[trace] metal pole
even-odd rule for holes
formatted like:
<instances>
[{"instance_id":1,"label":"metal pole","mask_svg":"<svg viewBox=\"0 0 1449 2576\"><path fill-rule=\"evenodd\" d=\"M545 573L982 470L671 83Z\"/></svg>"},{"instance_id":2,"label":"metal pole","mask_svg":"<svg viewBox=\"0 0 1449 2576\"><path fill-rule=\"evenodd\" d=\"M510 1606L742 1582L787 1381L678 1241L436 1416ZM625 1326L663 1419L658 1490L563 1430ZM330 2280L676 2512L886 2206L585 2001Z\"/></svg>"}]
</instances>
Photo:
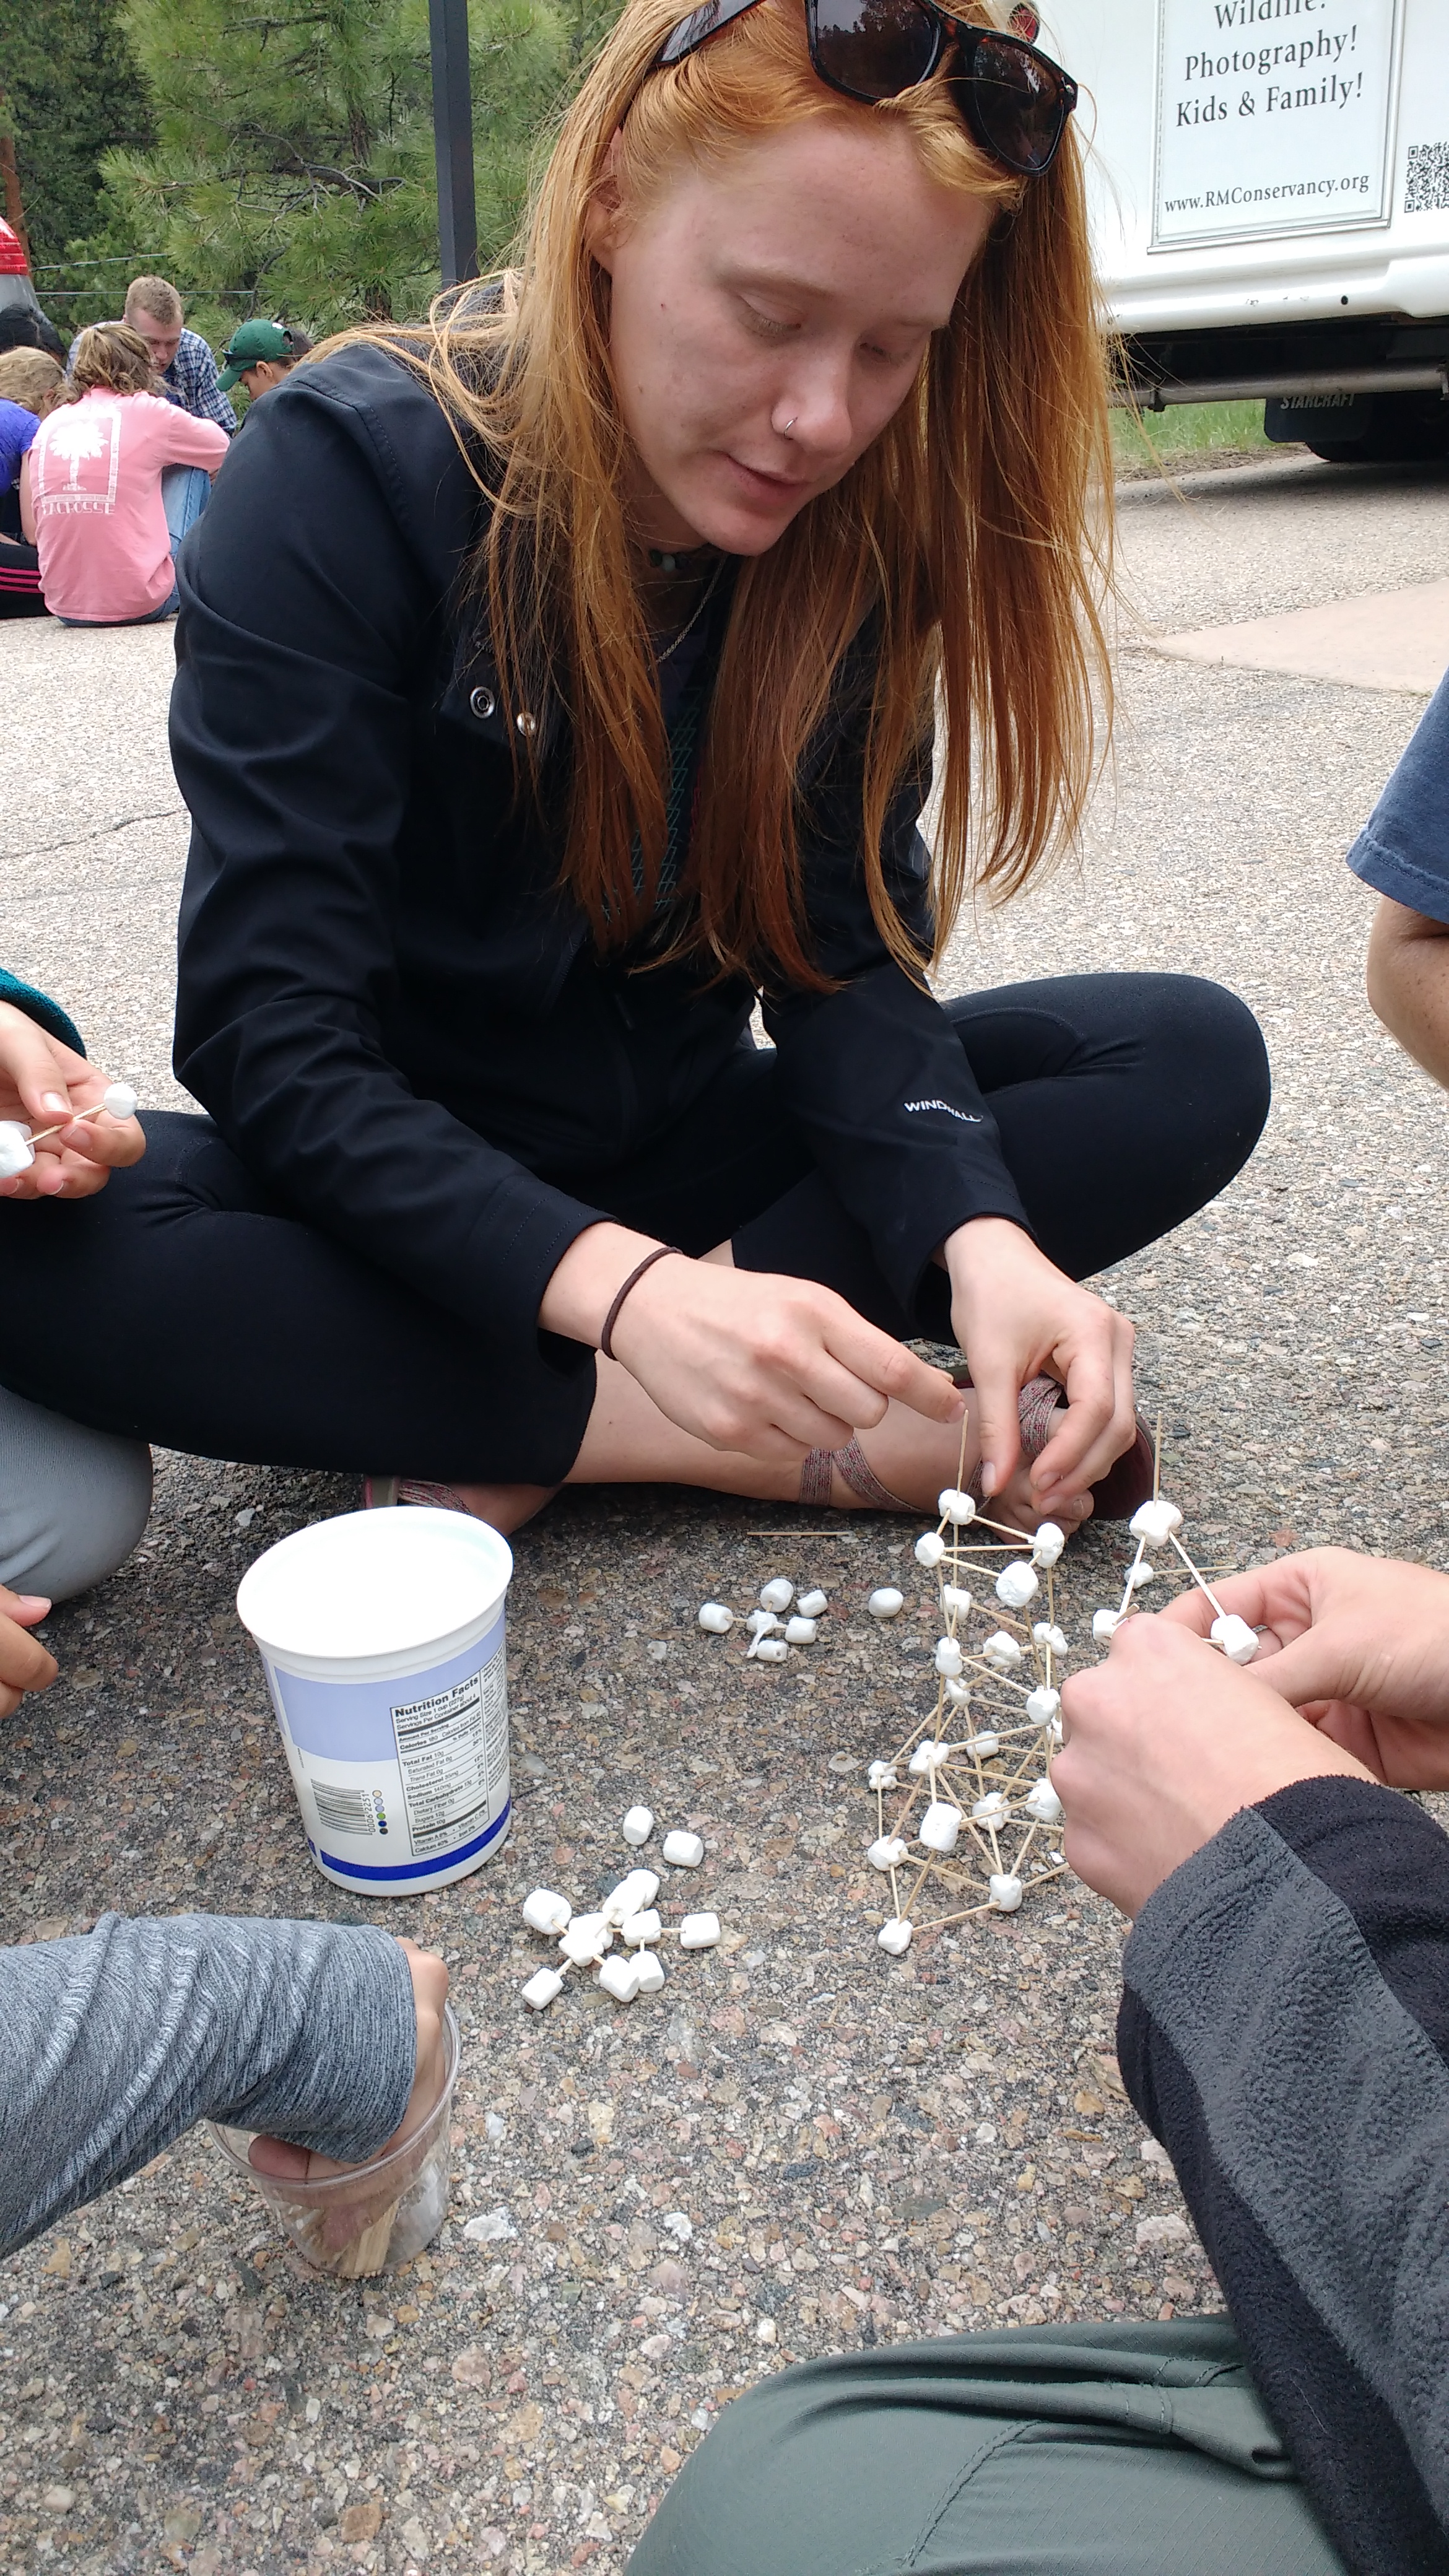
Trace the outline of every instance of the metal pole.
<instances>
[{"instance_id":1,"label":"metal pole","mask_svg":"<svg viewBox=\"0 0 1449 2576\"><path fill-rule=\"evenodd\" d=\"M443 286L455 285L478 274L467 0L429 0L429 17L438 198L440 262Z\"/></svg>"}]
</instances>

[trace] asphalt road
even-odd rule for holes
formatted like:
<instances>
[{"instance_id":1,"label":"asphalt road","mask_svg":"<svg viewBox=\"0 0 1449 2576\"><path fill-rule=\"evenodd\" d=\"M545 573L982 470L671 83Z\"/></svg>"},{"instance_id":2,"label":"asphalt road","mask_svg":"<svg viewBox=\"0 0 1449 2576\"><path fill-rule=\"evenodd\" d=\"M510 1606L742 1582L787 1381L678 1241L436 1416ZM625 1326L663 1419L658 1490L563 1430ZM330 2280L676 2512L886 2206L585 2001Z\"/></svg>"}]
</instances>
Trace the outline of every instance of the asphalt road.
<instances>
[{"instance_id":1,"label":"asphalt road","mask_svg":"<svg viewBox=\"0 0 1449 2576\"><path fill-rule=\"evenodd\" d=\"M435 2250L395 2281L337 2287L307 2277L198 2137L0 2270L0 2570L192 2568L206 2576L337 2567L617 2571L650 2505L727 2396L789 2357L955 2325L1210 2308L1217 2293L1174 2191L1121 2098L1111 2053L1120 1927L1082 1889L886 1963L874 1945L862 1771L921 1698L927 1619L877 1634L860 1615L870 1582L908 1567L911 1530L866 1516L823 1537L753 1538L791 1516L655 1492L564 1499L519 1540L509 1628L517 1820L507 1852L442 1898L366 1909L448 1952L465 2029L452 2221ZM1212 1211L1104 1283L1140 1324L1142 1388L1167 1422L1168 1477L1219 1565L1322 1537L1444 1561L1446 1104L1375 1025L1361 997L1368 901L1341 860L1420 713L1421 699L1164 659L1152 637L1435 579L1449 572L1449 475L1419 470L1345 472L1295 460L1123 495L1122 726L1079 868L956 937L945 988L1080 969L1162 964L1221 977L1258 1011L1274 1058L1275 1112L1258 1157ZM311 1871L233 1588L262 1542L354 1499L344 1481L165 1458L152 1529L131 1567L48 1623L64 1679L4 1736L4 1929L14 1939L80 1929L105 1908L356 1913ZM163 744L171 639L152 629L101 637L14 624L0 630L5 962L59 993L110 1067L167 1103L172 934L185 831ZM616 1820L637 1796L708 1841L694 1902L719 1905L727 1944L683 1964L658 2004L621 2014L587 1991L526 2023L515 1990L537 1957L516 1902L540 1878L584 1897L623 1864ZM771 1572L825 1583L836 1606L819 1649L772 1676L697 1633L693 1608L707 1593L744 1603ZM1117 1549L1094 1534L1064 1566L1068 1631L1109 1594Z\"/></svg>"}]
</instances>

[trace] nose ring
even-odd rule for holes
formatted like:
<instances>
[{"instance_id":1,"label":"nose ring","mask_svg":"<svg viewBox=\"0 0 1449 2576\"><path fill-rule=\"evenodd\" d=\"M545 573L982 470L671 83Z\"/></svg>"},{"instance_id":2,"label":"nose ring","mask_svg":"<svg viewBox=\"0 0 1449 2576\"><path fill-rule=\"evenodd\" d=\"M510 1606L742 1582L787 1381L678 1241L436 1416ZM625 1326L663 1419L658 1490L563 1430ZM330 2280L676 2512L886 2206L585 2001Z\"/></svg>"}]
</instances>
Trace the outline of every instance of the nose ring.
<instances>
[{"instance_id":1,"label":"nose ring","mask_svg":"<svg viewBox=\"0 0 1449 2576\"><path fill-rule=\"evenodd\" d=\"M791 420L783 425L781 435L788 435L796 424L796 420L799 416L792 416Z\"/></svg>"}]
</instances>

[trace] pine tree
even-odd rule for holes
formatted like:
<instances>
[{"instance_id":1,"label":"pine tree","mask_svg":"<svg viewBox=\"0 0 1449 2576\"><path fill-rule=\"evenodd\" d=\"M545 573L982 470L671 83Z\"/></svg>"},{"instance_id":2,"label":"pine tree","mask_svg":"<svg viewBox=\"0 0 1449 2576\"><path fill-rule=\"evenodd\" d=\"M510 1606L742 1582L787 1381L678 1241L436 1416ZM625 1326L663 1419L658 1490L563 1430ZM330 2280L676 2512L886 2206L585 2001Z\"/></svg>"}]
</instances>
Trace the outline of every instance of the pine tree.
<instances>
[{"instance_id":1,"label":"pine tree","mask_svg":"<svg viewBox=\"0 0 1449 2576\"><path fill-rule=\"evenodd\" d=\"M59 261L69 240L92 229L97 219L101 156L110 148L143 149L155 139L150 97L118 14L117 0L13 0L0 0L0 79L5 95L0 115L14 139L15 159L31 253L43 302L48 264Z\"/></svg>"},{"instance_id":2,"label":"pine tree","mask_svg":"<svg viewBox=\"0 0 1449 2576\"><path fill-rule=\"evenodd\" d=\"M253 313L299 322L315 336L361 318L416 315L439 284L427 0L130 0L127 27L156 108L156 148L111 152L103 169L104 230L74 252L95 259L115 254L174 279L187 300L189 322L216 340ZM554 0L472 0L470 17L480 254L485 265L509 241L521 203L531 140L568 74L569 30ZM116 308L103 290L70 308L73 321Z\"/></svg>"}]
</instances>

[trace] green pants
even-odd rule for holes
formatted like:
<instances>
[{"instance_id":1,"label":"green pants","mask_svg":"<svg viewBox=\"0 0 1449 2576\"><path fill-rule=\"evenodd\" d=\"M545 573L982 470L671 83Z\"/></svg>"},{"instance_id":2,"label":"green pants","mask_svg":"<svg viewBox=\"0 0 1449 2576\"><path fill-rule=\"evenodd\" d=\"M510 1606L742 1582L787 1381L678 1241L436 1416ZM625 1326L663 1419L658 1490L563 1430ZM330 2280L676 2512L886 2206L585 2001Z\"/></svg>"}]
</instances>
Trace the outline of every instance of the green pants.
<instances>
[{"instance_id":1,"label":"green pants","mask_svg":"<svg viewBox=\"0 0 1449 2576\"><path fill-rule=\"evenodd\" d=\"M1226 2320L992 2331L808 2363L784 2372L733 2403L675 2481L629 2562L628 2576L1020 2576L1344 2576L1253 2388Z\"/></svg>"}]
</instances>

